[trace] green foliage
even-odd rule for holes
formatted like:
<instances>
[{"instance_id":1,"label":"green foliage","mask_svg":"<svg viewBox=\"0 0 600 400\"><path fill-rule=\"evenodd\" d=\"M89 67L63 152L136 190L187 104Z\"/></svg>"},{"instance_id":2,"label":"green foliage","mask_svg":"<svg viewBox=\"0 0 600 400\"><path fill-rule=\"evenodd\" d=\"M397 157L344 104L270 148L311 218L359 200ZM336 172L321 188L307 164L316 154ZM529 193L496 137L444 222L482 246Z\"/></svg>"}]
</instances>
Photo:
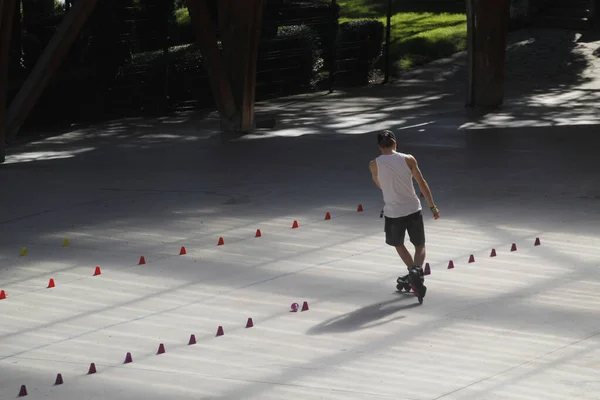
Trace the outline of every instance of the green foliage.
<instances>
[{"instance_id":1,"label":"green foliage","mask_svg":"<svg viewBox=\"0 0 600 400\"><path fill-rule=\"evenodd\" d=\"M405 13L422 13L426 12L443 13L466 13L466 4L465 0L392 0L392 14ZM337 0L340 6L344 17L353 19L362 18L378 18L387 14L388 7L388 0Z\"/></svg>"},{"instance_id":2,"label":"green foliage","mask_svg":"<svg viewBox=\"0 0 600 400\"><path fill-rule=\"evenodd\" d=\"M195 41L195 36L187 7L175 9L174 14L174 23L171 29L171 40L173 44L186 44L191 43Z\"/></svg>"},{"instance_id":3,"label":"green foliage","mask_svg":"<svg viewBox=\"0 0 600 400\"><path fill-rule=\"evenodd\" d=\"M382 49L384 33L384 23L375 19L365 19L363 20L352 20L341 23L336 43L337 56L336 81L340 81L355 85L363 85L369 83L369 74L375 63L382 54Z\"/></svg>"},{"instance_id":4,"label":"green foliage","mask_svg":"<svg viewBox=\"0 0 600 400\"><path fill-rule=\"evenodd\" d=\"M58 0L54 0L54 6L52 10L51 15L56 16L63 16L66 11L65 3Z\"/></svg>"},{"instance_id":5,"label":"green foliage","mask_svg":"<svg viewBox=\"0 0 600 400\"><path fill-rule=\"evenodd\" d=\"M309 26L303 25L293 25L289 26L283 26L278 29L277 40L287 42L288 47L291 48L296 47L310 51L315 60L322 55L322 47L321 40L317 32Z\"/></svg>"},{"instance_id":6,"label":"green foliage","mask_svg":"<svg viewBox=\"0 0 600 400\"><path fill-rule=\"evenodd\" d=\"M374 19L363 19L361 20L354 20L343 22L340 26L338 36L338 41L343 43L346 42L355 42L366 41L367 61L371 63L377 60L382 53L382 49L385 25L381 21Z\"/></svg>"},{"instance_id":7,"label":"green foliage","mask_svg":"<svg viewBox=\"0 0 600 400\"><path fill-rule=\"evenodd\" d=\"M259 93L287 93L311 86L315 73L321 68L322 60L321 42L318 33L311 27L304 25L292 25L279 27L276 38L265 38L260 43L257 69L258 73Z\"/></svg>"},{"instance_id":8,"label":"green foliage","mask_svg":"<svg viewBox=\"0 0 600 400\"><path fill-rule=\"evenodd\" d=\"M466 17L465 13L413 12L400 12L399 9L422 8L434 8L432 2L395 1L391 21L391 39L390 58L393 65L393 72L401 71L445 57L466 49L467 43L467 32ZM375 2L364 0L340 0L341 7L342 21L356 21L358 16L374 18L385 25L386 21L386 1ZM450 9L457 6L454 1L444 1L445 8ZM443 9L441 2L436 2L438 8ZM382 57L377 65L381 66Z\"/></svg>"},{"instance_id":9,"label":"green foliage","mask_svg":"<svg viewBox=\"0 0 600 400\"><path fill-rule=\"evenodd\" d=\"M176 24L179 26L188 26L191 24L191 20L189 14L189 12L187 8L180 8L175 10L175 16Z\"/></svg>"}]
</instances>

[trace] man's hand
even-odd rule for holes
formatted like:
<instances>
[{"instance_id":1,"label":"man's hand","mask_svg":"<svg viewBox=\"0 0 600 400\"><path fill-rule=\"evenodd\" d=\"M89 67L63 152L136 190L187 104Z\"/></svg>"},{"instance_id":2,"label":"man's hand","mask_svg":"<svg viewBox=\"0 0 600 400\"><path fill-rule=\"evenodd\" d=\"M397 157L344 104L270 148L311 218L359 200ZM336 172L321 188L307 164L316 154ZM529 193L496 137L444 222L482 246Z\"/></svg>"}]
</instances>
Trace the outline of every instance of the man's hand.
<instances>
[{"instance_id":1,"label":"man's hand","mask_svg":"<svg viewBox=\"0 0 600 400\"><path fill-rule=\"evenodd\" d=\"M417 160L413 156L409 155L406 160L407 164L411 170L413 177L416 181L419 187L421 194L426 200L430 206L430 210L433 212L434 219L438 219L440 215L439 211L435 205L431 191L422 173L419 168Z\"/></svg>"},{"instance_id":2,"label":"man's hand","mask_svg":"<svg viewBox=\"0 0 600 400\"><path fill-rule=\"evenodd\" d=\"M435 220L439 219L440 215L439 209L435 206L430 208L433 214L433 216Z\"/></svg>"}]
</instances>

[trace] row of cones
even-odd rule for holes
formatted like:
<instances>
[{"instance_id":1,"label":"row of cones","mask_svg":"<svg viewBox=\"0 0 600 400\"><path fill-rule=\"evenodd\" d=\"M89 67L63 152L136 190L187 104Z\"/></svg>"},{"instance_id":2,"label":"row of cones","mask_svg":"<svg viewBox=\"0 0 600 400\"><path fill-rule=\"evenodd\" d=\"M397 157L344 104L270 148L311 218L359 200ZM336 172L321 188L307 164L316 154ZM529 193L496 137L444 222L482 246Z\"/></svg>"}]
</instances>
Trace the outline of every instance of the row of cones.
<instances>
[{"instance_id":1,"label":"row of cones","mask_svg":"<svg viewBox=\"0 0 600 400\"><path fill-rule=\"evenodd\" d=\"M430 275L431 273L431 269L429 263L426 263L424 270L424 275ZM475 262L475 258L473 254L472 253L469 257L468 263L473 263ZM455 268L453 260L450 260L447 269L453 269ZM542 244L539 238L535 238L534 246L538 246ZM490 257L496 257L497 255L496 250L492 248L490 255ZM511 252L517 251L517 247L515 243L512 243L511 248Z\"/></svg>"},{"instance_id":2,"label":"row of cones","mask_svg":"<svg viewBox=\"0 0 600 400\"><path fill-rule=\"evenodd\" d=\"M299 224L297 220L294 220L291 227L292 229L296 229L299 228ZM330 212L326 212L325 215L324 220L331 220L331 216ZM224 245L224 238L220 237L217 244L219 246ZM262 233L260 229L257 229L256 234L255 232L255 237L262 237ZM357 210L357 212L362 212L363 210L363 206L359 203Z\"/></svg>"},{"instance_id":3,"label":"row of cones","mask_svg":"<svg viewBox=\"0 0 600 400\"><path fill-rule=\"evenodd\" d=\"M54 288L56 284L54 278L50 278L47 288ZM101 275L101 268L96 265L95 270L93 275L96 276ZM5 290L0 290L0 300L6 299L7 297ZM424 270L425 275L430 275L430 267L429 263L427 263ZM141 256L139 261L139 265L147 264L144 256ZM450 260L447 268L452 270L455 266L453 260ZM538 246L542 244L539 238L535 238L534 246ZM187 254L185 247L181 246L180 255L184 255ZM492 248L491 252L490 257L496 257L497 255L496 250ZM472 263L476 261L473 254L471 254L468 263ZM512 243L511 252L517 251L516 243ZM257 230L257 237L261 236L260 230ZM296 220L293 226L298 227ZM223 245L221 237L219 243Z\"/></svg>"},{"instance_id":4,"label":"row of cones","mask_svg":"<svg viewBox=\"0 0 600 400\"><path fill-rule=\"evenodd\" d=\"M19 392L18 397L23 397L28 395L26 385L21 385L20 391ZM62 374L58 373L56 378L55 381L54 385L61 385L64 383L63 379ZM96 364L92 363L89 369L88 374L95 373L96 371L95 365Z\"/></svg>"},{"instance_id":5,"label":"row of cones","mask_svg":"<svg viewBox=\"0 0 600 400\"><path fill-rule=\"evenodd\" d=\"M54 278L50 278L48 283L47 288L53 288L57 285ZM100 266L96 266L94 270L94 272L93 276L97 276L102 274ZM7 297L5 290L0 290L0 300L6 299Z\"/></svg>"},{"instance_id":6,"label":"row of cones","mask_svg":"<svg viewBox=\"0 0 600 400\"><path fill-rule=\"evenodd\" d=\"M63 247L70 247L70 242L68 238L63 239ZM21 256L27 256L28 252L26 246L21 249ZM180 255L184 255L187 254L185 247L181 246ZM357 208L357 212L363 212L364 210L362 204L359 204ZM330 220L332 215L328 212L326 212L324 220ZM292 225L292 229L298 228L299 226L297 221L295 220ZM223 245L225 240L221 237L220 237L217 245ZM256 232L255 237L261 237L262 234L259 228Z\"/></svg>"},{"instance_id":7,"label":"row of cones","mask_svg":"<svg viewBox=\"0 0 600 400\"><path fill-rule=\"evenodd\" d=\"M127 352L125 357L124 364L133 363L133 358L131 352ZM88 375L97 373L97 371L95 363L91 363L88 370ZM160 343L156 354L158 355L166 353L166 349L163 343ZM28 396L26 385L22 385L18 397ZM60 373L56 376L55 385L60 385L64 383L63 379ZM252 318L248 318L245 328L250 328L254 327L254 324ZM197 343L195 335L191 334L188 345L193 345ZM216 336L224 336L224 330L222 326L219 326L217 330Z\"/></svg>"},{"instance_id":8,"label":"row of cones","mask_svg":"<svg viewBox=\"0 0 600 400\"><path fill-rule=\"evenodd\" d=\"M50 278L47 288L54 288L56 285L54 278ZM145 256L141 255L137 265L145 265L146 261ZM93 275L96 276L101 275L101 270L99 266L96 266ZM5 290L0 290L0 300L6 299L7 296ZM180 250L179 255L186 255L187 253L185 246L181 246ZM26 247L21 248L21 256L27 256L28 252ZM291 228L295 229L299 228L299 224L297 220L294 220ZM224 237L219 237L217 245L220 246L224 245ZM68 247L70 243L68 238L65 238L63 242L63 247ZM262 233L260 229L257 229L255 236L257 238L262 237ZM359 204L357 208L357 212L363 212L364 210L362 204ZM326 212L324 220L330 220L331 216L330 212Z\"/></svg>"}]
</instances>

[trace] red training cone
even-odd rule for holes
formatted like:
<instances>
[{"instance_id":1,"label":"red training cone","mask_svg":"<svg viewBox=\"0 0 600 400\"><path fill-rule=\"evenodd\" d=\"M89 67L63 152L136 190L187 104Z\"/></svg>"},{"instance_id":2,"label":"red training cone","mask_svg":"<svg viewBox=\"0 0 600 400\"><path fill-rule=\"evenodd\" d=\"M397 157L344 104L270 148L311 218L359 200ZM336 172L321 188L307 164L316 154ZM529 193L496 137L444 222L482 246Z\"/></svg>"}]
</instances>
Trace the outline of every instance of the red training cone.
<instances>
[{"instance_id":1,"label":"red training cone","mask_svg":"<svg viewBox=\"0 0 600 400\"><path fill-rule=\"evenodd\" d=\"M180 255L186 255L187 253L186 249L183 245L180 250L179 256Z\"/></svg>"},{"instance_id":2,"label":"red training cone","mask_svg":"<svg viewBox=\"0 0 600 400\"><path fill-rule=\"evenodd\" d=\"M144 256L141 256L139 262L138 266L139 265L147 264L146 263L146 261Z\"/></svg>"},{"instance_id":3,"label":"red training cone","mask_svg":"<svg viewBox=\"0 0 600 400\"><path fill-rule=\"evenodd\" d=\"M48 288L54 288L55 286L55 282L53 278L50 278L49 283L47 287Z\"/></svg>"},{"instance_id":4,"label":"red training cone","mask_svg":"<svg viewBox=\"0 0 600 400\"><path fill-rule=\"evenodd\" d=\"M259 238L257 237L262 237L262 233L261 233L260 229L257 229L255 236L255 237Z\"/></svg>"},{"instance_id":5,"label":"red training cone","mask_svg":"<svg viewBox=\"0 0 600 400\"><path fill-rule=\"evenodd\" d=\"M536 238L534 245L534 246L538 246L541 245L540 239L538 238Z\"/></svg>"},{"instance_id":6,"label":"red training cone","mask_svg":"<svg viewBox=\"0 0 600 400\"><path fill-rule=\"evenodd\" d=\"M513 243L511 247L511 252L513 251L517 251L517 248L515 243Z\"/></svg>"},{"instance_id":7,"label":"red training cone","mask_svg":"<svg viewBox=\"0 0 600 400\"><path fill-rule=\"evenodd\" d=\"M494 249L492 249L490 256L491 257L496 257L497 253L496 255L496 250Z\"/></svg>"},{"instance_id":8,"label":"red training cone","mask_svg":"<svg viewBox=\"0 0 600 400\"><path fill-rule=\"evenodd\" d=\"M424 275L430 275L431 273L430 264L428 263L426 263L424 271Z\"/></svg>"},{"instance_id":9,"label":"red training cone","mask_svg":"<svg viewBox=\"0 0 600 400\"><path fill-rule=\"evenodd\" d=\"M448 269L452 269L454 268L454 264L452 260L450 260L448 265Z\"/></svg>"},{"instance_id":10,"label":"red training cone","mask_svg":"<svg viewBox=\"0 0 600 400\"><path fill-rule=\"evenodd\" d=\"M27 390L25 385L22 385L20 389L20 391L18 397L28 396L27 395Z\"/></svg>"},{"instance_id":11,"label":"red training cone","mask_svg":"<svg viewBox=\"0 0 600 400\"><path fill-rule=\"evenodd\" d=\"M218 245L217 243L218 246L224 245L224 241L223 237L220 237L218 241Z\"/></svg>"},{"instance_id":12,"label":"red training cone","mask_svg":"<svg viewBox=\"0 0 600 400\"><path fill-rule=\"evenodd\" d=\"M88 371L88 374L93 374L97 372L96 369L95 364L93 363L91 363Z\"/></svg>"},{"instance_id":13,"label":"red training cone","mask_svg":"<svg viewBox=\"0 0 600 400\"><path fill-rule=\"evenodd\" d=\"M309 306L307 301L304 301L302 308L301 312L302 311L307 311L309 310Z\"/></svg>"},{"instance_id":14,"label":"red training cone","mask_svg":"<svg viewBox=\"0 0 600 400\"><path fill-rule=\"evenodd\" d=\"M0 300L6 299L7 295L6 297L6 292L4 290L0 290Z\"/></svg>"},{"instance_id":15,"label":"red training cone","mask_svg":"<svg viewBox=\"0 0 600 400\"><path fill-rule=\"evenodd\" d=\"M62 385L63 383L63 379L61 374L59 373L58 373L55 381L55 385Z\"/></svg>"},{"instance_id":16,"label":"red training cone","mask_svg":"<svg viewBox=\"0 0 600 400\"><path fill-rule=\"evenodd\" d=\"M130 363L134 360L132 360L132 356L130 352L127 352L125 359L124 364Z\"/></svg>"},{"instance_id":17,"label":"red training cone","mask_svg":"<svg viewBox=\"0 0 600 400\"><path fill-rule=\"evenodd\" d=\"M475 262L475 260L474 255L470 255L469 260L468 262L471 263Z\"/></svg>"},{"instance_id":18,"label":"red training cone","mask_svg":"<svg viewBox=\"0 0 600 400\"><path fill-rule=\"evenodd\" d=\"M362 204L359 204L357 210L357 212L361 212L363 211L363 207Z\"/></svg>"},{"instance_id":19,"label":"red training cone","mask_svg":"<svg viewBox=\"0 0 600 400\"><path fill-rule=\"evenodd\" d=\"M160 343L159 346L157 353L157 354L161 354L165 353L165 348L163 343Z\"/></svg>"},{"instance_id":20,"label":"red training cone","mask_svg":"<svg viewBox=\"0 0 600 400\"><path fill-rule=\"evenodd\" d=\"M246 326L246 328L250 328L254 326L253 323L253 322L252 318L248 318Z\"/></svg>"},{"instance_id":21,"label":"red training cone","mask_svg":"<svg viewBox=\"0 0 600 400\"><path fill-rule=\"evenodd\" d=\"M94 276L101 275L101 270L99 266L96 266L94 274Z\"/></svg>"},{"instance_id":22,"label":"red training cone","mask_svg":"<svg viewBox=\"0 0 600 400\"><path fill-rule=\"evenodd\" d=\"M299 225L297 221L298 220L294 220L293 224L292 225L292 229L295 229L299 227Z\"/></svg>"},{"instance_id":23,"label":"red training cone","mask_svg":"<svg viewBox=\"0 0 600 400\"><path fill-rule=\"evenodd\" d=\"M220 336L224 335L224 331L222 327L223 326L219 326L217 330L217 332L216 336Z\"/></svg>"},{"instance_id":24,"label":"red training cone","mask_svg":"<svg viewBox=\"0 0 600 400\"><path fill-rule=\"evenodd\" d=\"M329 212L326 212L325 216L325 220L330 220L331 218L331 216Z\"/></svg>"},{"instance_id":25,"label":"red training cone","mask_svg":"<svg viewBox=\"0 0 600 400\"><path fill-rule=\"evenodd\" d=\"M196 339L194 334L191 334L188 344L188 345L192 345L196 344Z\"/></svg>"}]
</instances>

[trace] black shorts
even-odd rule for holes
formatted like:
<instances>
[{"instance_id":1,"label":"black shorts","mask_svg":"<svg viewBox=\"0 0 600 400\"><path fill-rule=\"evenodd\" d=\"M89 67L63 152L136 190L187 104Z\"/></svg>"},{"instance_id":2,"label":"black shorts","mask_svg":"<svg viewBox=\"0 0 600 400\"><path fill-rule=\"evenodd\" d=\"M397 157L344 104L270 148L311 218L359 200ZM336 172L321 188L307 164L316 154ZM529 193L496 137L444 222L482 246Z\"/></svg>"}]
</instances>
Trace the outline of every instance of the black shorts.
<instances>
[{"instance_id":1,"label":"black shorts","mask_svg":"<svg viewBox=\"0 0 600 400\"><path fill-rule=\"evenodd\" d=\"M425 235L423 218L421 210L417 212L403 217L393 218L385 217L385 222L384 231L386 235L386 243L391 246L400 246L404 244L405 232L407 231L412 244L418 247L425 245Z\"/></svg>"}]
</instances>

